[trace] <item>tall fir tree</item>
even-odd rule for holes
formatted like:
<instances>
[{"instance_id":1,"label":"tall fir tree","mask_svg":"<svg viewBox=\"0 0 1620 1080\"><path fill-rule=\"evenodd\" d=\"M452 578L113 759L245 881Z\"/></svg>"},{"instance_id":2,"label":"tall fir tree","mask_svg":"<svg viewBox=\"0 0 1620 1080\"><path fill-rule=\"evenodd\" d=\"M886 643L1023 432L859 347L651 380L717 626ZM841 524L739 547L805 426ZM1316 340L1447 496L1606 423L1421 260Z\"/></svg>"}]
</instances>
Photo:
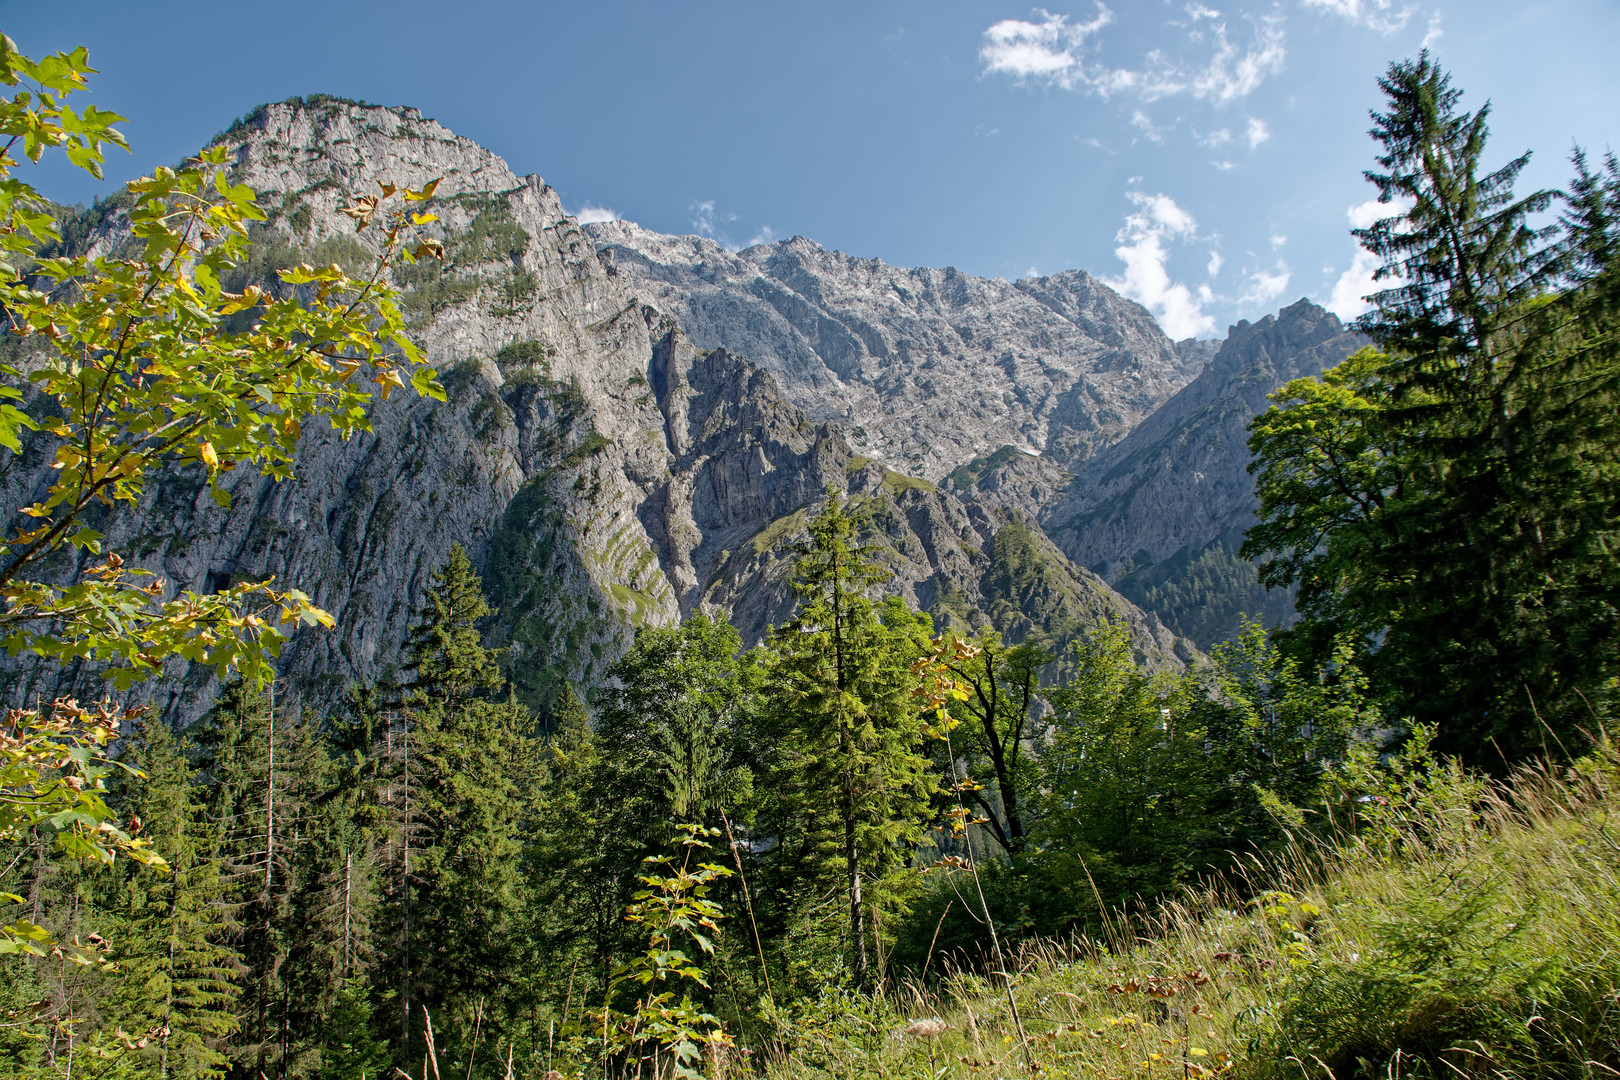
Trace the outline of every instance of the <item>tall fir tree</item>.
<instances>
[{"instance_id":1,"label":"tall fir tree","mask_svg":"<svg viewBox=\"0 0 1620 1080\"><path fill-rule=\"evenodd\" d=\"M865 593L887 577L875 560L876 549L859 543L862 525L832 488L826 508L810 523L810 541L801 549L794 588L800 602L794 618L772 633L768 660L777 742L771 780L782 843L777 861L799 857L811 880L840 879L847 907L845 948L854 982L866 988L875 980L872 915L885 897L891 874L910 858L910 848L920 840L936 782L924 753L921 715L910 694L916 683L909 666L928 649L931 623L896 600L878 606Z\"/></svg>"},{"instance_id":2,"label":"tall fir tree","mask_svg":"<svg viewBox=\"0 0 1620 1080\"><path fill-rule=\"evenodd\" d=\"M466 551L456 546L444 566L433 574L420 615L410 631L401 668L411 680L399 689L376 752L385 762L380 802L392 812L382 816L395 861L381 913L386 951L373 980L378 990L396 994L401 1036L396 1045L401 1061L415 1055L421 1044L423 1009L433 1015L442 1046L468 1055L524 987L523 951L514 947L513 934L523 920L525 851L537 825L536 803L544 787L544 767L535 717L509 695L497 698L501 683L496 654L482 646L478 624L493 614Z\"/></svg>"},{"instance_id":3,"label":"tall fir tree","mask_svg":"<svg viewBox=\"0 0 1620 1080\"><path fill-rule=\"evenodd\" d=\"M1322 378L1292 382L1252 427L1262 522L1249 532L1243 553L1266 558L1261 577L1270 586L1297 584L1303 621L1291 634L1292 646L1314 666L1329 659L1338 639L1357 642L1378 690L1398 714L1439 724L1441 747L1497 769L1530 752L1579 749L1596 713L1604 717L1620 661L1620 575L1613 552L1620 541L1620 442L1615 439L1618 365L1611 318L1604 330L1602 284L1612 254L1597 177L1562 228L1532 224L1555 200L1554 192L1512 193L1529 154L1483 173L1489 106L1466 113L1449 77L1427 56L1392 65L1381 83L1389 108L1373 114L1379 168L1367 174L1392 213L1356 235L1384 264L1378 274L1389 283L1359 324L1383 352L1364 352Z\"/></svg>"},{"instance_id":4,"label":"tall fir tree","mask_svg":"<svg viewBox=\"0 0 1620 1080\"><path fill-rule=\"evenodd\" d=\"M227 1075L230 1040L241 1024L234 1007L240 995L241 960L229 941L227 884L215 855L221 832L206 811L185 746L161 719L148 718L129 741L123 761L145 777L130 787L127 809L172 869L169 874L127 866L122 888L128 923L118 960L123 973L107 1012L146 1036L141 1055L157 1076L177 1080L212 1080Z\"/></svg>"}]
</instances>

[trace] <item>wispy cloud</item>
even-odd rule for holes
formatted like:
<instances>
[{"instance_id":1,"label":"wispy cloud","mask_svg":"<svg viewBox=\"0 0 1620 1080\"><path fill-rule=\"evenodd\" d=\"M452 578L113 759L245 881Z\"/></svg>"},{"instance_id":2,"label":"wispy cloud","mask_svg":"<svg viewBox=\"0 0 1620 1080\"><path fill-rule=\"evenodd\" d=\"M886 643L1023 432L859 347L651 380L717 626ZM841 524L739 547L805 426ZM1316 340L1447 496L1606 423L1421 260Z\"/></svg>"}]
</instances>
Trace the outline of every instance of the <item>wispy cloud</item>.
<instances>
[{"instance_id":1,"label":"wispy cloud","mask_svg":"<svg viewBox=\"0 0 1620 1080\"><path fill-rule=\"evenodd\" d=\"M1425 50L1431 48L1444 34L1441 24L1441 14L1437 11L1430 16L1426 32L1420 47Z\"/></svg>"},{"instance_id":2,"label":"wispy cloud","mask_svg":"<svg viewBox=\"0 0 1620 1080\"><path fill-rule=\"evenodd\" d=\"M745 244L738 241L729 230L736 228L741 216L737 212L718 210L715 199L693 200L689 205L689 223L695 233L710 238L727 250L735 253L746 247L772 243L779 238L774 229L767 225L761 225Z\"/></svg>"},{"instance_id":3,"label":"wispy cloud","mask_svg":"<svg viewBox=\"0 0 1620 1080\"><path fill-rule=\"evenodd\" d=\"M1268 305L1282 295L1287 290L1291 277L1291 268L1280 259L1273 270L1257 270L1248 275L1246 289L1239 302L1245 305Z\"/></svg>"},{"instance_id":4,"label":"wispy cloud","mask_svg":"<svg viewBox=\"0 0 1620 1080\"><path fill-rule=\"evenodd\" d=\"M1192 43L1213 43L1207 59L1191 62L1174 58L1157 49L1147 54L1141 68L1117 67L1087 60L1091 39L1113 21L1113 13L1099 2L1096 17L1088 22L1071 23L1068 16L1037 8L1030 20L1002 20L985 31L979 56L985 73L1009 75L1021 82L1042 82L1067 89L1091 92L1105 99L1118 95L1133 95L1147 102L1179 94L1223 104L1247 96L1282 66L1286 53L1282 18L1274 15L1248 19L1254 28L1252 40L1241 44L1233 40L1226 21L1216 21L1220 12L1195 4L1187 8L1195 27L1188 35ZM1205 18L1211 22L1207 32L1199 25Z\"/></svg>"},{"instance_id":5,"label":"wispy cloud","mask_svg":"<svg viewBox=\"0 0 1620 1080\"><path fill-rule=\"evenodd\" d=\"M1189 85L1193 96L1225 103L1248 95L1258 88L1267 76L1281 69L1286 52L1281 18L1264 17L1256 20L1254 40L1246 47L1240 47L1229 40L1225 23L1214 26L1216 50L1208 65L1193 75ZM1171 81L1166 81L1164 93L1176 92Z\"/></svg>"},{"instance_id":6,"label":"wispy cloud","mask_svg":"<svg viewBox=\"0 0 1620 1080\"><path fill-rule=\"evenodd\" d=\"M1414 8L1407 6L1396 7L1394 0L1303 0L1306 6L1332 13L1386 36L1404 28L1414 13Z\"/></svg>"},{"instance_id":7,"label":"wispy cloud","mask_svg":"<svg viewBox=\"0 0 1620 1080\"><path fill-rule=\"evenodd\" d=\"M1257 118L1251 117L1248 119L1246 136L1251 151L1270 139L1271 135L1266 124Z\"/></svg>"},{"instance_id":8,"label":"wispy cloud","mask_svg":"<svg viewBox=\"0 0 1620 1080\"><path fill-rule=\"evenodd\" d=\"M1230 130L1225 128L1221 128L1199 137L1197 141L1199 145L1209 149L1215 149L1230 144L1233 140Z\"/></svg>"},{"instance_id":9,"label":"wispy cloud","mask_svg":"<svg viewBox=\"0 0 1620 1080\"><path fill-rule=\"evenodd\" d=\"M1113 15L1105 5L1098 3L1096 17L1089 22L1070 24L1067 15L1056 15L1038 8L1032 15L1040 21L1007 19L996 23L984 32L984 41L979 55L987 73L1007 74L1021 80L1035 79L1049 81L1068 89L1084 84L1088 79L1080 54L1087 37L1096 33L1112 21Z\"/></svg>"},{"instance_id":10,"label":"wispy cloud","mask_svg":"<svg viewBox=\"0 0 1620 1080\"><path fill-rule=\"evenodd\" d=\"M1165 129L1155 125L1147 114L1138 108L1132 114L1131 124L1142 132L1143 137L1154 143L1163 143L1165 139Z\"/></svg>"},{"instance_id":11,"label":"wispy cloud","mask_svg":"<svg viewBox=\"0 0 1620 1080\"><path fill-rule=\"evenodd\" d=\"M615 210L590 203L586 203L574 215L578 223L585 224L615 221L621 217Z\"/></svg>"},{"instance_id":12,"label":"wispy cloud","mask_svg":"<svg viewBox=\"0 0 1620 1080\"><path fill-rule=\"evenodd\" d=\"M1177 339L1215 331L1215 319L1204 312L1203 307L1214 297L1207 284L1195 291L1185 284L1172 281L1168 267L1171 244L1197 239L1196 219L1166 195L1135 191L1126 193L1138 210L1128 215L1117 236L1115 253L1126 266L1122 277L1104 280L1111 288L1153 310L1166 334Z\"/></svg>"},{"instance_id":13,"label":"wispy cloud","mask_svg":"<svg viewBox=\"0 0 1620 1080\"><path fill-rule=\"evenodd\" d=\"M699 234L713 237L716 233L715 210L715 200L693 201L689 208L689 212L693 215L689 220L691 225Z\"/></svg>"}]
</instances>

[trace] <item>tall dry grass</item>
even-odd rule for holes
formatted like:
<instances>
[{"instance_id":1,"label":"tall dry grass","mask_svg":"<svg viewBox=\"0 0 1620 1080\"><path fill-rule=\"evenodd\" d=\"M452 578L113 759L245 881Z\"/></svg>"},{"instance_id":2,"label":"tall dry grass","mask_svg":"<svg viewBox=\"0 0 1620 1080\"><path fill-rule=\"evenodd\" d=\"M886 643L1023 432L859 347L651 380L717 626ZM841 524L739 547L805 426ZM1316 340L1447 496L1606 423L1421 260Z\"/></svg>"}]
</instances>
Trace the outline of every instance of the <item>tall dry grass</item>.
<instances>
[{"instance_id":1,"label":"tall dry grass","mask_svg":"<svg viewBox=\"0 0 1620 1080\"><path fill-rule=\"evenodd\" d=\"M1009 956L1017 1003L1041 1077L1223 1076L1350 1079L1354 1077L1555 1078L1620 1076L1620 756L1606 743L1575 768L1530 767L1504 783L1485 783L1448 765L1411 759L1322 810L1323 827L1299 833L1284 855L1251 862L1238 877L1133 919L1111 912L1101 938L1030 942ZM872 998L835 988L799 1007L767 1069L773 1080L815 1077L984 1080L1027 1073L1015 1025L996 976L947 966L947 976L933 988L908 983Z\"/></svg>"}]
</instances>

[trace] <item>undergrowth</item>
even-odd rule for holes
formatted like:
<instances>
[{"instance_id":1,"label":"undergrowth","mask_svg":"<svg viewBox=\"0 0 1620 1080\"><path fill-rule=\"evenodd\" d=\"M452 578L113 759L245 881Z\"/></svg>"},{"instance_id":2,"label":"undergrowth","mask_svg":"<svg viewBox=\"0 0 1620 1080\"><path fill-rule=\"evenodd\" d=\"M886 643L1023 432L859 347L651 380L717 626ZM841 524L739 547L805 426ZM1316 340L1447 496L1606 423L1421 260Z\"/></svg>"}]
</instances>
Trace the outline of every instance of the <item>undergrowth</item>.
<instances>
[{"instance_id":1,"label":"undergrowth","mask_svg":"<svg viewBox=\"0 0 1620 1080\"><path fill-rule=\"evenodd\" d=\"M1383 766L1367 755L1344 768L1339 800L1321 807L1319 827L1297 836L1286 857L1128 923L1116 913L1101 937L1029 943L1008 958L1019 1012L1041 1077L1230 1076L1351 1080L1357 1077L1551 1078L1620 1076L1620 841L1615 834L1620 757L1608 743L1574 769L1528 769L1504 784L1489 784L1424 755L1420 738L1410 752ZM941 978L864 997L837 985L795 1008L765 1069L774 1080L822 1077L1008 1078L1027 1071L1011 1013L996 976L935 957Z\"/></svg>"}]
</instances>

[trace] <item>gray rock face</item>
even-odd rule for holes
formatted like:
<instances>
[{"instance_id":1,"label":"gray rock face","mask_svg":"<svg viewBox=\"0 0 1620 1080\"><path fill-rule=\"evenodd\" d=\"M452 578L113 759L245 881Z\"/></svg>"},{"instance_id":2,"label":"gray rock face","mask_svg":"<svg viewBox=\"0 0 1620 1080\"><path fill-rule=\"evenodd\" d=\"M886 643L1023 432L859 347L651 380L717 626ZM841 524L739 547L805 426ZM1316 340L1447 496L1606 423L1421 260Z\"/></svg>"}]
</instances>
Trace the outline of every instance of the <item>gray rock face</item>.
<instances>
[{"instance_id":1,"label":"gray rock face","mask_svg":"<svg viewBox=\"0 0 1620 1080\"><path fill-rule=\"evenodd\" d=\"M589 685L625 650L637 625L666 625L705 603L729 614L752 642L791 609L789 549L831 486L849 493L891 549L892 590L952 621L1063 640L1106 615L1127 620L1143 657L1170 664L1189 654L1186 644L1060 553L1018 505L971 504L850 447L834 417L872 416L904 460L926 443L931 469L956 464L997 425L1017 423L1048 448L1074 432L1076 454L1118 436L1184 380L1185 365L1146 316L1080 274L1011 286L944 271L897 271L794 242L754 253L770 265L756 286L782 290L766 307L747 301L771 333L805 295L910 290L890 303L894 323L857 324L854 298L837 308L856 344L840 354L795 353L803 369L787 381L802 392L815 375L832 401L807 415L778 384L784 377L739 359L767 330L708 352L681 324L695 306L626 269L628 248L603 258L539 177L516 178L499 158L410 111L328 103L267 105L227 135L237 180L255 187L271 217L253 241L262 261L366 261L373 253L338 209L379 182L417 186L440 176L431 230L452 258L400 270L403 301L449 394L443 404L401 393L373 405L371 433L345 442L313 423L305 430L292 483L240 472L227 478L231 507L216 507L196 473L165 475L137 511L111 520L107 542L179 589L208 590L227 580L268 578L304 589L337 619L337 630L298 633L279 662L290 688L315 707L330 704L352 683L386 677L432 573L457 543L471 551L501 612L492 632L507 653L521 694L539 702L565 678ZM176 665L149 693L179 723L201 715L217 689L211 673ZM973 425L922 422L957 400L982 353L1003 390ZM10 671L13 698L74 688L94 675L22 663ZM1047 335L1046 352L991 333L1002 311ZM45 480L44 464L8 478L4 498L14 508ZM91 245L109 251L128 238L128 220L116 212L98 224ZM815 331L823 349L841 332L830 325Z\"/></svg>"},{"instance_id":2,"label":"gray rock face","mask_svg":"<svg viewBox=\"0 0 1620 1080\"><path fill-rule=\"evenodd\" d=\"M828 250L801 237L733 253L707 238L666 236L623 221L584 225L618 278L677 319L696 346L724 347L773 373L786 397L815 421L837 423L855 450L903 473L935 482L965 462L1012 443L1064 464L1078 461L1120 438L1199 372L1202 360L1183 356L1146 311L1079 270L1011 283L944 270L898 268Z\"/></svg>"},{"instance_id":3,"label":"gray rock face","mask_svg":"<svg viewBox=\"0 0 1620 1080\"><path fill-rule=\"evenodd\" d=\"M1160 561L1188 545L1202 545L1234 528L1247 528L1257 504L1248 465L1247 426L1268 405L1267 395L1292 378L1319 374L1367 342L1345 328L1334 315L1304 299L1276 315L1234 326L1202 374L1127 436L1086 463L1069 489L1042 512L1042 524L1062 549L1081 565L1114 567L1142 551Z\"/></svg>"}]
</instances>

